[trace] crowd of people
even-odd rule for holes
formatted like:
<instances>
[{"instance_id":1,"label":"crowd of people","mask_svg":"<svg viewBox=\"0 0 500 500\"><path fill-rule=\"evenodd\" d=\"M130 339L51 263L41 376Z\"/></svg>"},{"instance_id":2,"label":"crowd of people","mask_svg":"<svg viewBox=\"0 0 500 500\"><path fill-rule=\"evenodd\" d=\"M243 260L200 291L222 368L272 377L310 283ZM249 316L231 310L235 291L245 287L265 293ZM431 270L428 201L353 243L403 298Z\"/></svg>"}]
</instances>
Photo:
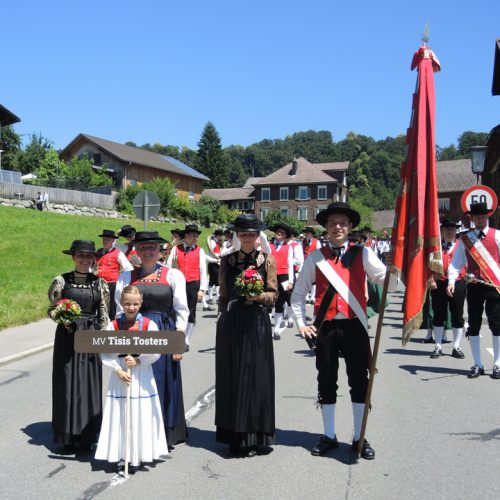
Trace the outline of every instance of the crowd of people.
<instances>
[{"instance_id":1,"label":"crowd of people","mask_svg":"<svg viewBox=\"0 0 500 500\"><path fill-rule=\"evenodd\" d=\"M75 240L64 253L71 255L76 269L55 278L49 290L52 318L61 299L75 300L83 313L74 322L58 324L54 345L53 374L53 420L54 442L63 444L66 454L97 445L96 458L115 463L123 471L127 445L123 441L125 422L124 392L129 389L132 395L129 467L133 471L143 463L153 462L189 438L184 412L181 365L183 354L141 355L104 355L75 353L72 345L75 330L177 330L185 333L185 352L195 340L196 306L201 301L205 311L217 305L215 376L216 383L215 440L228 446L227 455L251 457L269 453L275 441L275 382L273 345L293 323L314 351L318 376L318 399L323 421L323 434L310 452L319 457L338 447L335 423L339 356L345 359L354 423L353 450L369 461L376 453L367 440L360 442L371 354L368 327L370 288L381 285L392 262L389 233L373 239L369 226L355 232L361 215L344 202L334 202L318 214L316 220L325 230L317 237L314 227L306 227L299 236L285 223L268 228L253 214L240 214L226 230L218 229L207 239L207 253L197 244L201 231L193 223L171 231L171 242L164 239L155 231L138 231L126 224L117 234L105 228L100 235L104 246L97 251L93 241ZM493 336L494 364L492 378L500 380L500 232L488 226L489 207L479 202L468 213L474 226L457 239L457 222L449 219L442 221L444 275L436 275L430 290L433 307L434 359L443 355L442 346L445 321L450 310L453 330L452 357L464 359L460 344L464 331L464 300L468 306L469 326L467 330L474 362L468 378L475 378L486 373L481 359L479 330L484 307ZM112 369L103 415L101 362ZM313 318L306 314L306 303L314 304ZM128 243L116 246L117 238L124 237ZM390 288L395 286L396 278L391 278ZM265 229L272 231L269 241Z\"/></svg>"}]
</instances>

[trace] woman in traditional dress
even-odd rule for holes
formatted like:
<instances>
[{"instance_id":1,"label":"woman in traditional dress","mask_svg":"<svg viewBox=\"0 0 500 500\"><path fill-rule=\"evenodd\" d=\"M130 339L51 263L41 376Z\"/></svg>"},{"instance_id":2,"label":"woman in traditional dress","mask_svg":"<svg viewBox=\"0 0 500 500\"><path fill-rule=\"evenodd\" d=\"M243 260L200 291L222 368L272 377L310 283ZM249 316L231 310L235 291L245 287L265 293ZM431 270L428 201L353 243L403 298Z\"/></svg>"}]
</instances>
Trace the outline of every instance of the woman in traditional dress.
<instances>
[{"instance_id":1,"label":"woman in traditional dress","mask_svg":"<svg viewBox=\"0 0 500 500\"><path fill-rule=\"evenodd\" d=\"M174 330L185 331L189 314L187 303L185 278L179 270L166 267L159 263L160 253L160 244L167 242L155 231L136 232L135 241L135 246L141 262L141 267L121 273L116 287L115 298L118 313L122 313L121 296L123 288L130 284L135 286L143 293L143 303L140 311L142 315L154 321L160 330ZM187 433L184 411L181 370L180 362L183 355L169 354L160 357L152 366L154 375L160 398L168 445L171 447L178 443L186 441Z\"/></svg>"},{"instance_id":2,"label":"woman in traditional dress","mask_svg":"<svg viewBox=\"0 0 500 500\"><path fill-rule=\"evenodd\" d=\"M81 306L81 316L69 325L59 324L56 330L53 355L52 390L52 424L54 435L54 442L64 444L66 453L74 452L76 446L88 451L97 440L102 418L102 373L100 354L75 353L74 348L74 331L79 330L97 330L106 328L109 322L108 312L109 292L106 282L89 271L94 262L96 253L94 242L87 240L74 240L69 250L64 250L63 253L71 255L75 264L75 270L56 277L51 284L48 293L51 306L48 311L49 316L55 320L55 307L61 299L70 299L75 301Z\"/></svg>"},{"instance_id":3,"label":"woman in traditional dress","mask_svg":"<svg viewBox=\"0 0 500 500\"><path fill-rule=\"evenodd\" d=\"M216 345L216 413L215 420L217 441L228 444L227 453L231 456L244 455L248 457L269 452L275 438L275 398L274 361L270 319L266 307L273 305L278 295L278 290L275 261L273 257L255 249L258 233L266 227L252 214L245 214L237 217L231 229L236 232L241 243L240 250L222 258L219 278L220 290L219 309L220 317L217 324ZM264 291L256 296L240 297L235 287L235 278L250 267L256 268L264 283Z\"/></svg>"}]
</instances>

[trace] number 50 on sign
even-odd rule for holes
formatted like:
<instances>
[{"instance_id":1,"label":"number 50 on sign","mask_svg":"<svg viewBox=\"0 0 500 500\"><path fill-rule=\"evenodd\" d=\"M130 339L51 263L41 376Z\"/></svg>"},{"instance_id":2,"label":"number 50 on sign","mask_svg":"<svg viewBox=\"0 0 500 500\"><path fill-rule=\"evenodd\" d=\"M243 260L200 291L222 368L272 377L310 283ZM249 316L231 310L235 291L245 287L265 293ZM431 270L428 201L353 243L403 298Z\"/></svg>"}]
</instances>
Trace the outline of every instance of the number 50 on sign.
<instances>
[{"instance_id":1,"label":"number 50 on sign","mask_svg":"<svg viewBox=\"0 0 500 500\"><path fill-rule=\"evenodd\" d=\"M487 207L493 212L496 210L498 203L498 199L496 194L494 190L487 186L482 185L478 185L468 188L463 194L461 200L461 206L463 211L465 212L470 210L470 205L474 203L486 203Z\"/></svg>"}]
</instances>

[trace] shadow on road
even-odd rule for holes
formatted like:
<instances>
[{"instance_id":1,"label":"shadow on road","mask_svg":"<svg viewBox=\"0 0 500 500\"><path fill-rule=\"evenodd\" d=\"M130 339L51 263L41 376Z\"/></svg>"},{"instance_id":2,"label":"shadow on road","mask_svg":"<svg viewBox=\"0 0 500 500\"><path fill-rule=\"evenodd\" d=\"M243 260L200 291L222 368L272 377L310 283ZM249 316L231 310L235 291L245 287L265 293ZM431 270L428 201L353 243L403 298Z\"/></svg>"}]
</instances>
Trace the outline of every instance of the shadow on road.
<instances>
[{"instance_id":1,"label":"shadow on road","mask_svg":"<svg viewBox=\"0 0 500 500\"><path fill-rule=\"evenodd\" d=\"M477 432L448 433L452 436L462 436L466 437L470 440L485 442L495 440L500 440L500 427L491 431L483 433Z\"/></svg>"},{"instance_id":2,"label":"shadow on road","mask_svg":"<svg viewBox=\"0 0 500 500\"><path fill-rule=\"evenodd\" d=\"M424 378L420 380L427 381L433 380L455 376L465 376L469 374L470 370L458 369L452 369L444 367L435 366L435 367L428 366L408 365L400 365L400 368L407 371L413 375L418 375L419 373L426 372L434 374L439 374L444 375L440 377Z\"/></svg>"},{"instance_id":3,"label":"shadow on road","mask_svg":"<svg viewBox=\"0 0 500 500\"><path fill-rule=\"evenodd\" d=\"M411 349L403 348L389 348L384 351L385 354L394 354L403 355L420 356L429 357L430 353L430 352Z\"/></svg>"}]
</instances>

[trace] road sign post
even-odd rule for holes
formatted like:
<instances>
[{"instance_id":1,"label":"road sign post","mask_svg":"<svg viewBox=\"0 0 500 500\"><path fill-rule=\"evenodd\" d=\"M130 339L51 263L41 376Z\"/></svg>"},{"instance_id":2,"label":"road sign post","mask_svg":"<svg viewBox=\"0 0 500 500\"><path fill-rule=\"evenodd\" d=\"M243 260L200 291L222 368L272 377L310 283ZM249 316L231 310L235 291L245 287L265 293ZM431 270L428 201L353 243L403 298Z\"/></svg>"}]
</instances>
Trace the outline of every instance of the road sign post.
<instances>
[{"instance_id":1,"label":"road sign post","mask_svg":"<svg viewBox=\"0 0 500 500\"><path fill-rule=\"evenodd\" d=\"M158 215L160 208L160 201L158 197L154 192L148 191L142 191L136 195L133 201L133 209L136 216L144 221L144 231L148 230L147 229L147 223L150 218Z\"/></svg>"}]
</instances>

